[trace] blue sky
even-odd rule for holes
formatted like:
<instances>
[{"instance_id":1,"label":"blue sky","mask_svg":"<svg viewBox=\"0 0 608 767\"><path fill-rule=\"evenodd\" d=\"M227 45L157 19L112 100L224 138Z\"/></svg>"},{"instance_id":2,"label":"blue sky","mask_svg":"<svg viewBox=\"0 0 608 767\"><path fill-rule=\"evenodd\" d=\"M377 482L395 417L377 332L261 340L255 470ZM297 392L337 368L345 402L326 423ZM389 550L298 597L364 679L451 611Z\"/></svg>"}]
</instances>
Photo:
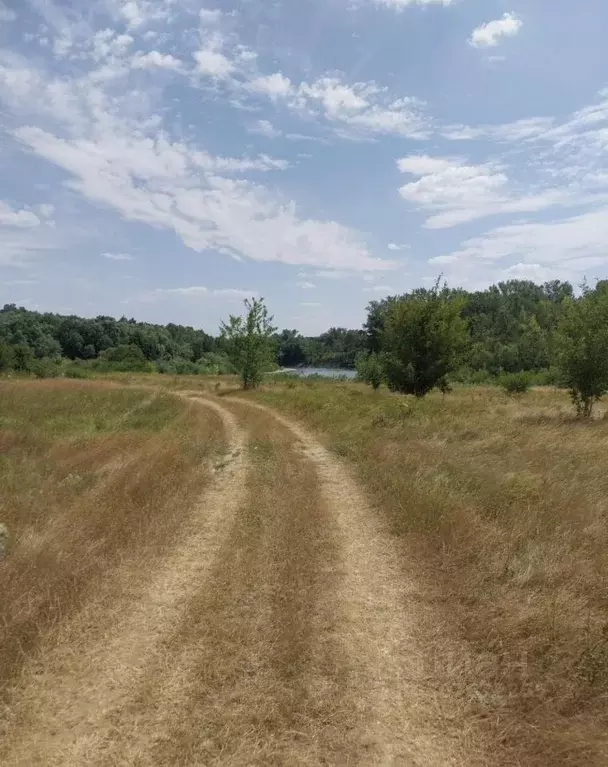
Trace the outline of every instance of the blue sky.
<instances>
[{"instance_id":1,"label":"blue sky","mask_svg":"<svg viewBox=\"0 0 608 767\"><path fill-rule=\"evenodd\" d=\"M608 52L605 47L608 7L604 0L281 0L203 3L191 0L0 0L0 303L15 302L33 308L86 315L107 314L163 322L183 322L215 332L221 318L239 310L244 295L264 295L279 325L317 334L331 325L360 326L367 301L430 283L442 272L451 285L475 289L506 278L582 280L608 276Z\"/></svg>"}]
</instances>

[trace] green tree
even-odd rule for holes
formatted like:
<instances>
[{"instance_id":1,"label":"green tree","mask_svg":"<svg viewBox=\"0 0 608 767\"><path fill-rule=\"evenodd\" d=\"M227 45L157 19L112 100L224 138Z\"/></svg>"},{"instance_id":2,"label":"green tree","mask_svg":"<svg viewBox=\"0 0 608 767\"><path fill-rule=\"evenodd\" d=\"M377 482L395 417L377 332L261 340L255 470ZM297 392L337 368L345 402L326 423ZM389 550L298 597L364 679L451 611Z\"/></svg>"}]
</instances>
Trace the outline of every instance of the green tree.
<instances>
[{"instance_id":1,"label":"green tree","mask_svg":"<svg viewBox=\"0 0 608 767\"><path fill-rule=\"evenodd\" d=\"M152 369L150 364L146 359L140 347L134 344L126 344L104 350L99 356L94 364L100 369L113 370L121 372L146 372Z\"/></svg>"},{"instance_id":2,"label":"green tree","mask_svg":"<svg viewBox=\"0 0 608 767\"><path fill-rule=\"evenodd\" d=\"M433 289L416 291L397 300L387 309L382 337L382 358L387 382L390 389L422 397L436 386L445 387L446 377L456 366L459 355L467 341L466 322L461 318L462 299L437 283Z\"/></svg>"},{"instance_id":3,"label":"green tree","mask_svg":"<svg viewBox=\"0 0 608 767\"><path fill-rule=\"evenodd\" d=\"M275 345L272 336L276 330L272 325L272 319L269 315L263 299L252 298L244 301L246 311L245 316L230 315L228 323L221 323L221 334L224 345L231 362L240 376L245 389L255 388L261 383L263 373L271 368L274 361L274 349Z\"/></svg>"},{"instance_id":4,"label":"green tree","mask_svg":"<svg viewBox=\"0 0 608 767\"><path fill-rule=\"evenodd\" d=\"M284 329L278 337L277 340L278 345L277 350L277 362L282 367L295 367L302 365L306 362L306 356L303 345L304 340L296 330L292 330Z\"/></svg>"},{"instance_id":5,"label":"green tree","mask_svg":"<svg viewBox=\"0 0 608 767\"><path fill-rule=\"evenodd\" d=\"M7 344L0 342L0 374L10 372L14 367L14 354L13 347Z\"/></svg>"},{"instance_id":6,"label":"green tree","mask_svg":"<svg viewBox=\"0 0 608 767\"><path fill-rule=\"evenodd\" d=\"M583 284L583 295L578 299L567 299L557 338L558 354L558 363L565 385L569 388L572 400L579 416L587 418L591 416L594 403L608 392L608 282L602 280L593 290Z\"/></svg>"},{"instance_id":7,"label":"green tree","mask_svg":"<svg viewBox=\"0 0 608 767\"><path fill-rule=\"evenodd\" d=\"M21 343L13 346L13 366L15 371L20 372L30 372L31 370L34 355L30 347L26 343Z\"/></svg>"},{"instance_id":8,"label":"green tree","mask_svg":"<svg viewBox=\"0 0 608 767\"><path fill-rule=\"evenodd\" d=\"M355 365L358 379L372 386L375 392L380 387L384 379L384 370L380 356L374 352L369 353L360 353L357 357Z\"/></svg>"}]
</instances>

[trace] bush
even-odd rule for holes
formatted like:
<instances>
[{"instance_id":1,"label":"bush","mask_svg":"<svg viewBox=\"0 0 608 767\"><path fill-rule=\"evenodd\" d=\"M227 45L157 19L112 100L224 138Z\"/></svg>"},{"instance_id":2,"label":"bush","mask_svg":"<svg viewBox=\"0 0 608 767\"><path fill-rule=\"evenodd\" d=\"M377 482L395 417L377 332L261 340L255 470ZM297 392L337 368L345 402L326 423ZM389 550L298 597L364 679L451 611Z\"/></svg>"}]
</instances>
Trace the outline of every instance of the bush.
<instances>
[{"instance_id":1,"label":"bush","mask_svg":"<svg viewBox=\"0 0 608 767\"><path fill-rule=\"evenodd\" d=\"M374 390L378 390L384 379L384 370L380 359L377 354L372 352L368 354L361 354L357 356L355 363L358 379L372 386Z\"/></svg>"},{"instance_id":2,"label":"bush","mask_svg":"<svg viewBox=\"0 0 608 767\"><path fill-rule=\"evenodd\" d=\"M565 385L569 388L572 401L579 417L587 418L591 416L594 403L608 391L608 281L602 281L592 290L583 285L583 296L578 299L571 299L566 303L558 334L559 366Z\"/></svg>"},{"instance_id":3,"label":"bush","mask_svg":"<svg viewBox=\"0 0 608 767\"><path fill-rule=\"evenodd\" d=\"M32 362L30 370L36 378L42 379L49 378L55 378L60 375L61 369L57 361L47 358L37 359Z\"/></svg>"},{"instance_id":4,"label":"bush","mask_svg":"<svg viewBox=\"0 0 608 767\"><path fill-rule=\"evenodd\" d=\"M103 351L95 361L91 362L95 369L110 372L154 372L154 367L151 363L147 361L140 347L134 344L128 344L109 348Z\"/></svg>"},{"instance_id":5,"label":"bush","mask_svg":"<svg viewBox=\"0 0 608 767\"><path fill-rule=\"evenodd\" d=\"M26 343L20 343L12 347L13 351L13 366L15 371L20 372L27 373L31 372L32 365L34 360L34 356L31 348Z\"/></svg>"},{"instance_id":6,"label":"bush","mask_svg":"<svg viewBox=\"0 0 608 767\"><path fill-rule=\"evenodd\" d=\"M523 371L518 373L510 373L504 374L500 377L499 382L502 388L509 394L522 394L527 392L532 386L532 376L527 372Z\"/></svg>"},{"instance_id":7,"label":"bush","mask_svg":"<svg viewBox=\"0 0 608 767\"><path fill-rule=\"evenodd\" d=\"M534 375L534 385L543 386L563 387L564 385L563 377L560 371L556 368L549 368L537 371Z\"/></svg>"},{"instance_id":8,"label":"bush","mask_svg":"<svg viewBox=\"0 0 608 767\"><path fill-rule=\"evenodd\" d=\"M182 375L187 374L192 375L200 373L199 367L194 363L189 360L180 357L176 357L168 360L161 360L156 363L156 368L159 373L164 374Z\"/></svg>"},{"instance_id":9,"label":"bush","mask_svg":"<svg viewBox=\"0 0 608 767\"><path fill-rule=\"evenodd\" d=\"M441 385L455 368L459 355L467 341L466 323L461 316L462 300L451 294L447 287L442 289L436 284L432 290L420 290L395 301L387 310L382 338L382 362L388 386L391 390L422 397L434 388Z\"/></svg>"},{"instance_id":10,"label":"bush","mask_svg":"<svg viewBox=\"0 0 608 767\"><path fill-rule=\"evenodd\" d=\"M12 346L4 343L0 343L0 374L9 372L14 369L14 352Z\"/></svg>"},{"instance_id":11,"label":"bush","mask_svg":"<svg viewBox=\"0 0 608 767\"><path fill-rule=\"evenodd\" d=\"M88 369L83 366L70 366L65 369L65 376L72 379L87 379L91 377L91 373Z\"/></svg>"}]
</instances>

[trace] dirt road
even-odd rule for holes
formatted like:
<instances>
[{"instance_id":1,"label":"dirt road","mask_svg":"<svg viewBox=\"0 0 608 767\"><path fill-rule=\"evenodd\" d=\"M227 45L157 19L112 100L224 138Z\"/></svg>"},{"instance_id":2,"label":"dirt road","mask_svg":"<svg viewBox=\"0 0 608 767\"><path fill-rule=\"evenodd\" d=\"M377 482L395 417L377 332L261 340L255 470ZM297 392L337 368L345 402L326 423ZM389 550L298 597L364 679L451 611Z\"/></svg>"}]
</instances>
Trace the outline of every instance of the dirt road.
<instances>
[{"instance_id":1,"label":"dirt road","mask_svg":"<svg viewBox=\"0 0 608 767\"><path fill-rule=\"evenodd\" d=\"M2 765L375 765L478 765L490 763L473 737L459 726L456 703L433 682L432 665L420 640L422 615L416 597L419 587L393 540L343 464L310 434L272 411L242 400L216 397L196 401L222 417L229 447L215 467L215 479L199 501L185 539L163 561L151 562L142 572L123 572L124 588L100 625L92 625L85 610L66 621L42 657L32 658L12 696L0 757Z\"/></svg>"}]
</instances>

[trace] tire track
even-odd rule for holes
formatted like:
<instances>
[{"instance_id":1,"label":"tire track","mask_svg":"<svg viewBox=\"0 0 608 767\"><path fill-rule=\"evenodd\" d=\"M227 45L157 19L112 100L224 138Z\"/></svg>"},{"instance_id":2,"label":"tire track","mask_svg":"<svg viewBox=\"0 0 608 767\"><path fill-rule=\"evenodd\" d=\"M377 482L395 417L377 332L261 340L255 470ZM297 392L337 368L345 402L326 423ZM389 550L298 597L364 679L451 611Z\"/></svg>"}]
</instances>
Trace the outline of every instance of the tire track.
<instances>
[{"instance_id":1,"label":"tire track","mask_svg":"<svg viewBox=\"0 0 608 767\"><path fill-rule=\"evenodd\" d=\"M121 602L103 627L86 625L86 612L70 626L63 638L44 660L31 670L22 683L22 692L14 705L11 736L0 752L3 765L88 765L96 754L102 754L115 737L112 713L126 706L132 692L159 650L163 637L172 631L191 595L210 573L238 508L245 499L245 484L248 468L245 446L246 436L233 415L213 400L200 400L200 405L210 409L223 421L228 447L227 460L216 467L217 475L191 515L184 543L160 563L159 572L125 572ZM92 636L76 658L71 648L70 633Z\"/></svg>"},{"instance_id":2,"label":"tire track","mask_svg":"<svg viewBox=\"0 0 608 767\"><path fill-rule=\"evenodd\" d=\"M414 601L409 597L420 592L418 584L404 576L403 556L341 461L304 429L270 408L239 398L239 402L271 416L297 438L303 455L314 464L321 484L321 495L338 527L340 561L335 563L341 574L334 597L339 637L345 652L344 662L348 667L348 688L345 699L356 702L358 752L356 758L334 763L439 767L489 764L490 760L479 752L467 733L458 729L457 703L435 685L430 672L436 659L428 659L420 642L419 620Z\"/></svg>"},{"instance_id":3,"label":"tire track","mask_svg":"<svg viewBox=\"0 0 608 767\"><path fill-rule=\"evenodd\" d=\"M340 661L342 650L334 635L335 530L319 497L319 485L313 465L296 450L293 434L274 419L229 400L229 407L247 422L251 467L247 490L248 502L241 506L210 577L192 599L173 635L167 638L163 658L151 668L130 706L139 714L139 737L123 727L124 715L115 724L123 730L109 752L92 764L153 766L166 765L284 765L342 764L349 747L352 708L345 701L346 681Z\"/></svg>"}]
</instances>

